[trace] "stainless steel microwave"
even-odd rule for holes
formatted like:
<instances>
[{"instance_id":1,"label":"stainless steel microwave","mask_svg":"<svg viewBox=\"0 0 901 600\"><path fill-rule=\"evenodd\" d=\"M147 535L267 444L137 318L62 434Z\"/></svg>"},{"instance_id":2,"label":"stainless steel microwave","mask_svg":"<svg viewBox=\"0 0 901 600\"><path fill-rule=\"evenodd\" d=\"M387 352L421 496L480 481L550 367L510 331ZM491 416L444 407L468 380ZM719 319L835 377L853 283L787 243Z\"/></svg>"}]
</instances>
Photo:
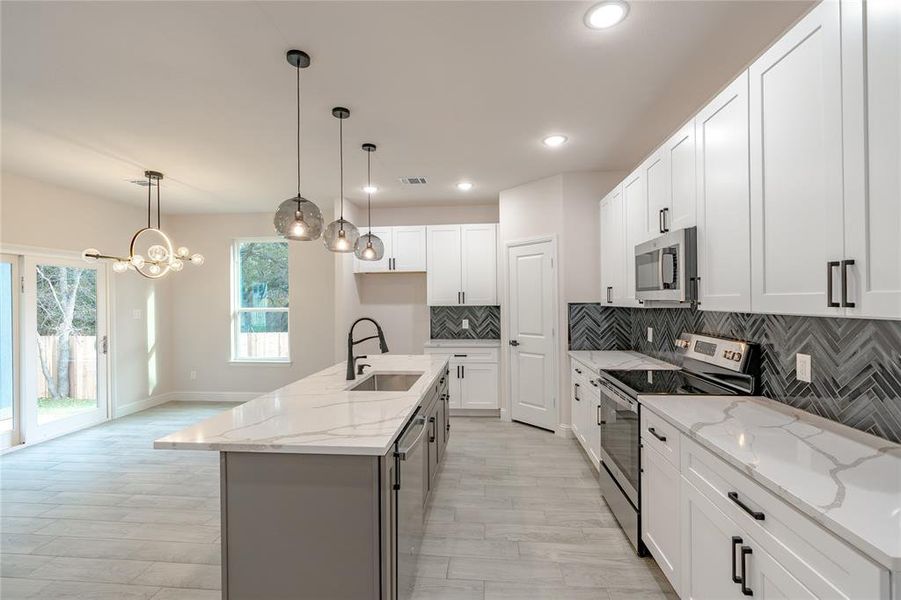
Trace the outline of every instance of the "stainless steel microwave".
<instances>
[{"instance_id":1,"label":"stainless steel microwave","mask_svg":"<svg viewBox=\"0 0 901 600\"><path fill-rule=\"evenodd\" d=\"M691 227L670 232L636 246L634 263L636 288L636 298L643 301L695 302L697 289L697 252L696 227Z\"/></svg>"}]
</instances>

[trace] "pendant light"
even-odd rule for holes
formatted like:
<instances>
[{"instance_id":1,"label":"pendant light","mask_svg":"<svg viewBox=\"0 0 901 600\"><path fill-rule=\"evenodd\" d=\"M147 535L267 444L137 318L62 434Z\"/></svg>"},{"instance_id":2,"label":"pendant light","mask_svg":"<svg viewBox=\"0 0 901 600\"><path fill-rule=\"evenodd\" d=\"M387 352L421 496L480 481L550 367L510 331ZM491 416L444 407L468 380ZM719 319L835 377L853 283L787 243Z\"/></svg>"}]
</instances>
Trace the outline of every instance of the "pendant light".
<instances>
[{"instance_id":1,"label":"pendant light","mask_svg":"<svg viewBox=\"0 0 901 600\"><path fill-rule=\"evenodd\" d=\"M384 245L381 239L372 233L371 226L371 192L372 188L371 179L371 154L376 151L376 146L371 143L363 143L362 148L367 154L367 189L370 190L367 194L368 233L360 236L355 245L354 255L361 260L372 261L377 261L382 259L384 255Z\"/></svg>"},{"instance_id":2,"label":"pendant light","mask_svg":"<svg viewBox=\"0 0 901 600\"><path fill-rule=\"evenodd\" d=\"M339 127L339 150L340 202L340 217L327 226L323 235L323 241L327 249L333 252L344 253L353 252L360 233L355 225L344 219L343 206L344 201L343 156L343 121L351 115L349 109L342 107L334 107L332 111L333 116L338 119Z\"/></svg>"},{"instance_id":3,"label":"pendant light","mask_svg":"<svg viewBox=\"0 0 901 600\"><path fill-rule=\"evenodd\" d=\"M181 271L186 262L199 266L203 264L205 258L200 254L191 254L190 250L184 246L174 249L172 241L161 229L160 182L163 178L163 173L147 170L145 174L148 189L147 204L147 226L136 231L131 240L128 257L123 257L101 254L96 248L90 248L83 251L82 256L87 262L112 261L113 272L120 273L133 269L146 278L155 279L161 278L171 271ZM156 187L157 204L156 227L152 226L152 187ZM142 246L147 248L145 256L137 251Z\"/></svg>"},{"instance_id":4,"label":"pendant light","mask_svg":"<svg viewBox=\"0 0 901 600\"><path fill-rule=\"evenodd\" d=\"M299 50L289 50L286 56L288 63L296 68L297 110L296 148L297 152L297 192L296 197L290 198L282 202L277 211L274 218L274 225L278 234L290 240L301 241L309 241L318 239L322 232L323 222L321 212L317 205L302 196L300 187L301 179L300 151L301 119L300 70L310 65L310 58L308 54Z\"/></svg>"}]
</instances>

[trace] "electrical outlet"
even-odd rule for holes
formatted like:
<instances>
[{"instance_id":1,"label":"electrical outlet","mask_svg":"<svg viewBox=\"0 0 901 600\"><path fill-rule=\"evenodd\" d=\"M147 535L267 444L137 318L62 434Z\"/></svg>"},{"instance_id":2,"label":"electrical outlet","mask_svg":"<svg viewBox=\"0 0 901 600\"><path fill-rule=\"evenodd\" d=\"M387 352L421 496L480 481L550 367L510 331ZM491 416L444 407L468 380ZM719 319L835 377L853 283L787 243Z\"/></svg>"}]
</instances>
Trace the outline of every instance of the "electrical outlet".
<instances>
[{"instance_id":1,"label":"electrical outlet","mask_svg":"<svg viewBox=\"0 0 901 600\"><path fill-rule=\"evenodd\" d=\"M466 330L469 329L469 320L464 318L463 320L462 318L462 329Z\"/></svg>"},{"instance_id":2,"label":"electrical outlet","mask_svg":"<svg viewBox=\"0 0 901 600\"><path fill-rule=\"evenodd\" d=\"M811 359L810 355L797 353L796 356L796 376L797 380L810 383L812 378L812 372Z\"/></svg>"},{"instance_id":3,"label":"electrical outlet","mask_svg":"<svg viewBox=\"0 0 901 600\"><path fill-rule=\"evenodd\" d=\"M190 373L190 379L192 380L196 380L197 378L197 371L195 370L191 370Z\"/></svg>"},{"instance_id":4,"label":"electrical outlet","mask_svg":"<svg viewBox=\"0 0 901 600\"><path fill-rule=\"evenodd\" d=\"M649 342L653 342L654 332L653 328L648 326L647 331L647 341Z\"/></svg>"}]
</instances>

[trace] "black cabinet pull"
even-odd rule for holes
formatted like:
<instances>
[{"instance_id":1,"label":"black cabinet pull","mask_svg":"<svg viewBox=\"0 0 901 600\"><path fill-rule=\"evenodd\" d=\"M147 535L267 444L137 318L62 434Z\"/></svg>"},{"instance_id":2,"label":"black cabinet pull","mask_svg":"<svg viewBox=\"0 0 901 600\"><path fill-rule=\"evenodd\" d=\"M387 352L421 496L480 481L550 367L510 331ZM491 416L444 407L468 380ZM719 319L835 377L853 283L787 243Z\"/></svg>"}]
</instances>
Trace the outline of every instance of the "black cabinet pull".
<instances>
[{"instance_id":1,"label":"black cabinet pull","mask_svg":"<svg viewBox=\"0 0 901 600\"><path fill-rule=\"evenodd\" d=\"M667 214L669 210L669 208L663 208L661 212L662 214L662 220L663 224L662 229L662 233L666 233L670 231L668 227L667 226Z\"/></svg>"},{"instance_id":2,"label":"black cabinet pull","mask_svg":"<svg viewBox=\"0 0 901 600\"><path fill-rule=\"evenodd\" d=\"M580 399L578 395L579 387L580 389L580 384L575 382L574 387L574 398L576 401L580 401Z\"/></svg>"},{"instance_id":3,"label":"black cabinet pull","mask_svg":"<svg viewBox=\"0 0 901 600\"><path fill-rule=\"evenodd\" d=\"M753 592L747 585L747 570L746 560L748 555L752 554L752 549L747 546L741 546L741 591L746 596L753 596Z\"/></svg>"},{"instance_id":4,"label":"black cabinet pull","mask_svg":"<svg viewBox=\"0 0 901 600\"><path fill-rule=\"evenodd\" d=\"M659 233L664 233L663 216L663 212L662 210L658 210L658 225Z\"/></svg>"},{"instance_id":5,"label":"black cabinet pull","mask_svg":"<svg viewBox=\"0 0 901 600\"><path fill-rule=\"evenodd\" d=\"M430 428L431 430L429 440L429 442L435 442L436 438L437 426L435 417L429 417Z\"/></svg>"},{"instance_id":6,"label":"black cabinet pull","mask_svg":"<svg viewBox=\"0 0 901 600\"><path fill-rule=\"evenodd\" d=\"M840 307L839 303L833 301L833 270L841 264L839 261L827 261L827 307Z\"/></svg>"},{"instance_id":7,"label":"black cabinet pull","mask_svg":"<svg viewBox=\"0 0 901 600\"><path fill-rule=\"evenodd\" d=\"M856 263L853 259L849 259L841 261L841 277L842 275L841 284L841 303L843 307L848 307L853 308L857 305L853 302L849 302L848 297L848 274L847 267Z\"/></svg>"},{"instance_id":8,"label":"black cabinet pull","mask_svg":"<svg viewBox=\"0 0 901 600\"><path fill-rule=\"evenodd\" d=\"M520 342L517 340L511 340L508 342L510 346L516 347L520 345Z\"/></svg>"},{"instance_id":9,"label":"black cabinet pull","mask_svg":"<svg viewBox=\"0 0 901 600\"><path fill-rule=\"evenodd\" d=\"M461 378L465 378L465 365L461 365Z\"/></svg>"},{"instance_id":10,"label":"black cabinet pull","mask_svg":"<svg viewBox=\"0 0 901 600\"><path fill-rule=\"evenodd\" d=\"M592 386L597 388L598 386L598 385L597 381L593 380L589 380L589 382Z\"/></svg>"},{"instance_id":11,"label":"black cabinet pull","mask_svg":"<svg viewBox=\"0 0 901 600\"><path fill-rule=\"evenodd\" d=\"M601 426L603 423L601 419L601 405L597 405L597 417L596 421L598 426Z\"/></svg>"},{"instance_id":12,"label":"black cabinet pull","mask_svg":"<svg viewBox=\"0 0 901 600\"><path fill-rule=\"evenodd\" d=\"M764 520L765 516L763 512L753 510L742 501L739 498L737 492L728 492L728 498L736 504L743 510L751 516L756 520Z\"/></svg>"},{"instance_id":13,"label":"black cabinet pull","mask_svg":"<svg viewBox=\"0 0 901 600\"><path fill-rule=\"evenodd\" d=\"M582 373L582 371L580 369L576 368L574 369L577 374L581 375Z\"/></svg>"},{"instance_id":14,"label":"black cabinet pull","mask_svg":"<svg viewBox=\"0 0 901 600\"><path fill-rule=\"evenodd\" d=\"M465 354L454 354L453 356L456 358L465 358L469 355Z\"/></svg>"},{"instance_id":15,"label":"black cabinet pull","mask_svg":"<svg viewBox=\"0 0 901 600\"><path fill-rule=\"evenodd\" d=\"M743 543L742 537L734 536L731 539L731 570L732 582L740 584L742 583L742 576L736 574L737 561L736 556L736 552L737 546Z\"/></svg>"},{"instance_id":16,"label":"black cabinet pull","mask_svg":"<svg viewBox=\"0 0 901 600\"><path fill-rule=\"evenodd\" d=\"M666 436L658 434L655 429L654 427L650 427L646 430L650 433L657 439L662 442L666 442Z\"/></svg>"}]
</instances>

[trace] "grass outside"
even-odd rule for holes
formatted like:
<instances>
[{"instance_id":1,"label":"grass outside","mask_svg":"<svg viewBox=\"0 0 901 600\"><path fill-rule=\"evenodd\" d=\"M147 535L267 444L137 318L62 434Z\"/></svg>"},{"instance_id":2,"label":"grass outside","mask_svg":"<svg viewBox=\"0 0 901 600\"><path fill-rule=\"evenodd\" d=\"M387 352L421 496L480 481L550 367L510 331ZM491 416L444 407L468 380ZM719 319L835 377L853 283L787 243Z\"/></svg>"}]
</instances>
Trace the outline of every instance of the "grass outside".
<instances>
[{"instance_id":1,"label":"grass outside","mask_svg":"<svg viewBox=\"0 0 901 600\"><path fill-rule=\"evenodd\" d=\"M38 421L41 423L52 421L72 415L94 409L97 405L96 399L84 399L63 397L61 398L54 398L47 397L38 399Z\"/></svg>"}]
</instances>

